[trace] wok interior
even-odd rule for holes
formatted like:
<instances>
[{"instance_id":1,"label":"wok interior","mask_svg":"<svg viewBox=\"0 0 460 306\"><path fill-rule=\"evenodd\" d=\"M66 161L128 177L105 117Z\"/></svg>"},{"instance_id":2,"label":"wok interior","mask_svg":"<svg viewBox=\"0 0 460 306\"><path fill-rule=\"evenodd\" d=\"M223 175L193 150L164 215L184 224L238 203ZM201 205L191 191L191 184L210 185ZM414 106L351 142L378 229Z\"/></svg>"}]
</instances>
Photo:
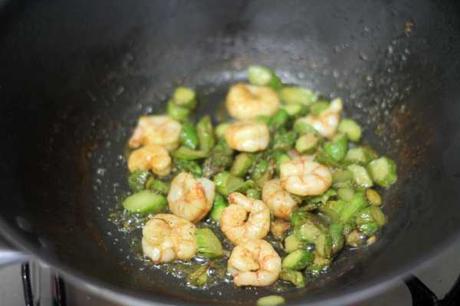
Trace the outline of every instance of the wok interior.
<instances>
[{"instance_id":1,"label":"wok interior","mask_svg":"<svg viewBox=\"0 0 460 306\"><path fill-rule=\"evenodd\" d=\"M3 141L0 163L2 171L1 215L20 242L49 261L107 287L153 300L181 299L191 303L233 304L253 301L271 289L236 289L231 286L223 286L204 291L188 289L173 278L158 272L142 263L131 249L130 239L140 234L120 234L107 217L128 189L123 155L126 141L139 115L163 110L168 95L177 83L198 87L202 112L213 111L223 98L228 84L243 79L246 66L257 63L273 67L286 82L307 86L326 95L344 97L346 112L364 125L365 137L378 151L385 152L397 161L399 182L386 193L384 210L389 220L377 243L368 249L344 252L333 265L330 272L304 289L291 291L286 296L289 301L311 301L334 296L372 284L401 270L435 251L458 233L460 212L457 202L459 198L460 162L458 85L458 21L453 7L420 0L416 5L409 1L387 4L384 0L368 3L323 1L319 3L289 2L199 2L133 1L116 3L109 1L28 2L20 1L3 6L0 31L0 134Z\"/></svg>"}]
</instances>

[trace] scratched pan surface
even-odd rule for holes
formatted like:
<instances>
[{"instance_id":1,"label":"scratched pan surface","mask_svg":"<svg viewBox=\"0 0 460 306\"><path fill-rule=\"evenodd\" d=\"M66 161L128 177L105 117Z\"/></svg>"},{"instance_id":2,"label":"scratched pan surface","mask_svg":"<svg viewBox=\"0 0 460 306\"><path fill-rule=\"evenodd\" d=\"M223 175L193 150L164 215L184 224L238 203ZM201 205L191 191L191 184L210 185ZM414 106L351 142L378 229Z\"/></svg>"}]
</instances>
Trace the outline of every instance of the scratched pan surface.
<instances>
[{"instance_id":1,"label":"scratched pan surface","mask_svg":"<svg viewBox=\"0 0 460 306\"><path fill-rule=\"evenodd\" d=\"M243 78L246 65L258 63L273 67L286 82L304 85L328 95L344 97L347 112L364 124L366 138L371 145L395 159L399 167L399 181L386 195L385 211L390 219L377 243L366 250L343 252L328 274L303 289L293 289L284 295L293 303L350 301L373 292L439 252L456 237L460 226L460 122L459 11L456 5L447 1L212 1L49 1L0 1L0 137L2 146L0 162L0 227L3 235L20 248L57 267L77 283L120 301L148 301L170 304L249 304L272 289L237 289L230 285L217 286L205 291L187 289L183 282L148 267L136 257L130 245L131 235L121 233L106 218L127 191L124 151L126 141L139 115L163 110L167 96L176 84L186 84L200 89L201 113L212 112L224 98L225 88L232 82Z\"/></svg>"}]
</instances>

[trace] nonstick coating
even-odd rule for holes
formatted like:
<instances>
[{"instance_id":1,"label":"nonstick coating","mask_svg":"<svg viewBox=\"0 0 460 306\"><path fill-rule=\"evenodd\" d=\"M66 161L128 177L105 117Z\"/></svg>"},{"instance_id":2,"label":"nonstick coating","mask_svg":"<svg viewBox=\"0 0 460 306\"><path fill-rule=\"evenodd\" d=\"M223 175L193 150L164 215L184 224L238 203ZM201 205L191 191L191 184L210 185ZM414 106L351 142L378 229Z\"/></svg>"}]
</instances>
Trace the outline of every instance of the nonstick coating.
<instances>
[{"instance_id":1,"label":"nonstick coating","mask_svg":"<svg viewBox=\"0 0 460 306\"><path fill-rule=\"evenodd\" d=\"M237 289L232 286L223 286L204 291L188 289L179 281L144 265L130 248L130 236L120 233L107 217L127 191L124 151L126 141L139 115L163 110L168 95L178 83L200 88L201 112L212 112L223 99L227 84L245 78L244 71L249 64L263 64L274 68L286 82L304 85L328 95L344 97L347 113L364 125L365 137L371 145L395 159L399 168L399 182L386 193L384 210L389 220L376 244L364 250L344 252L333 265L330 273L302 289L293 289L284 295L291 303L324 302L347 302L371 292L370 288L404 274L417 264L440 251L456 237L460 226L460 83L459 9L452 1L118 1L7 1L0 10L0 137L2 144L0 163L0 226L2 234L21 248L56 266L73 280L116 298L115 293L149 301L168 303L248 304L272 289Z\"/></svg>"}]
</instances>

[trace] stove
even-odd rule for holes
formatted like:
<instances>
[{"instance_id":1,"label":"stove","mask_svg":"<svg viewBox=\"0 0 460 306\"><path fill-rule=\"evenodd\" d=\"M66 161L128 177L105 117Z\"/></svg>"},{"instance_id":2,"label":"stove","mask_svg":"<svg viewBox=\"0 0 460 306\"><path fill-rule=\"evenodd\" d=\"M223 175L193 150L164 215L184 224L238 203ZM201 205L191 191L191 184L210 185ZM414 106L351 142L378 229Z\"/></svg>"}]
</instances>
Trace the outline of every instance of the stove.
<instances>
[{"instance_id":1,"label":"stove","mask_svg":"<svg viewBox=\"0 0 460 306\"><path fill-rule=\"evenodd\" d=\"M108 301L77 288L55 274L51 268L35 262L27 263L0 268L0 306L52 306L128 306ZM452 246L447 252L414 272L414 276L405 281L399 281L391 288L369 299L353 304L353 306L379 306L396 305L400 306L413 305L439 305L446 306L460 305L460 282L458 281L460 273L460 241Z\"/></svg>"}]
</instances>

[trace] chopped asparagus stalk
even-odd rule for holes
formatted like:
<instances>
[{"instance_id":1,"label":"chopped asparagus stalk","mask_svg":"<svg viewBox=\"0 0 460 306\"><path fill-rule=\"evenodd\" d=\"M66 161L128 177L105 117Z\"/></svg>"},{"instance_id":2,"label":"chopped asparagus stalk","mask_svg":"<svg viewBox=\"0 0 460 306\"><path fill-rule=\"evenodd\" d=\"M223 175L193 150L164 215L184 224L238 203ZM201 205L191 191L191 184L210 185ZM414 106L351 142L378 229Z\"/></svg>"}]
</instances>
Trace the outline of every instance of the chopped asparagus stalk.
<instances>
[{"instance_id":1,"label":"chopped asparagus stalk","mask_svg":"<svg viewBox=\"0 0 460 306\"><path fill-rule=\"evenodd\" d=\"M295 146L296 150L300 153L312 153L315 151L318 144L319 140L318 136L314 133L306 133L308 134L301 135L297 140Z\"/></svg>"},{"instance_id":2,"label":"chopped asparagus stalk","mask_svg":"<svg viewBox=\"0 0 460 306\"><path fill-rule=\"evenodd\" d=\"M295 270L301 270L305 269L308 265L312 263L314 258L314 254L313 253L306 250L304 250L298 249L289 254L284 258L282 262L282 266L284 269Z\"/></svg>"},{"instance_id":3,"label":"chopped asparagus stalk","mask_svg":"<svg viewBox=\"0 0 460 306\"><path fill-rule=\"evenodd\" d=\"M176 104L172 101L167 102L167 114L172 118L178 121L186 121L191 111L187 108Z\"/></svg>"},{"instance_id":4,"label":"chopped asparagus stalk","mask_svg":"<svg viewBox=\"0 0 460 306\"><path fill-rule=\"evenodd\" d=\"M191 109L195 108L197 102L196 99L196 94L194 90L186 87L180 87L176 88L173 94L173 102L179 106Z\"/></svg>"},{"instance_id":5,"label":"chopped asparagus stalk","mask_svg":"<svg viewBox=\"0 0 460 306\"><path fill-rule=\"evenodd\" d=\"M339 199L346 201L350 201L353 197L354 193L354 190L350 188L339 188L337 191L337 192Z\"/></svg>"},{"instance_id":6,"label":"chopped asparagus stalk","mask_svg":"<svg viewBox=\"0 0 460 306\"><path fill-rule=\"evenodd\" d=\"M244 177L249 169L252 165L254 161L254 155L247 153L241 153L236 156L230 172L232 175L240 177Z\"/></svg>"},{"instance_id":7,"label":"chopped asparagus stalk","mask_svg":"<svg viewBox=\"0 0 460 306\"><path fill-rule=\"evenodd\" d=\"M374 220L379 226L383 226L386 222L386 217L383 212L379 207L373 206L369 208L371 209L370 210L371 214Z\"/></svg>"},{"instance_id":8,"label":"chopped asparagus stalk","mask_svg":"<svg viewBox=\"0 0 460 306\"><path fill-rule=\"evenodd\" d=\"M289 86L287 87L283 87L280 91L280 96L281 100L287 104L293 104L310 105L317 101L318 97L315 93L310 90L301 87L293 86Z\"/></svg>"},{"instance_id":9,"label":"chopped asparagus stalk","mask_svg":"<svg viewBox=\"0 0 460 306\"><path fill-rule=\"evenodd\" d=\"M293 234L292 234L288 236L287 236L284 241L284 250L288 253L290 253L298 249L306 248L305 247L305 243L303 242L299 239Z\"/></svg>"},{"instance_id":10,"label":"chopped asparagus stalk","mask_svg":"<svg viewBox=\"0 0 460 306\"><path fill-rule=\"evenodd\" d=\"M396 182L397 178L396 169L396 164L390 159L386 157L382 157L369 163L368 168L370 174L374 182L379 185L383 187L387 188Z\"/></svg>"},{"instance_id":11,"label":"chopped asparagus stalk","mask_svg":"<svg viewBox=\"0 0 460 306\"><path fill-rule=\"evenodd\" d=\"M275 295L272 295L268 296L262 297L257 300L257 306L275 306L284 305L285 303L285 299L281 296Z\"/></svg>"},{"instance_id":12,"label":"chopped asparagus stalk","mask_svg":"<svg viewBox=\"0 0 460 306\"><path fill-rule=\"evenodd\" d=\"M279 111L272 116L269 120L268 124L271 129L274 130L278 129L284 126L285 126L289 119L289 115L285 110L281 109Z\"/></svg>"},{"instance_id":13,"label":"chopped asparagus stalk","mask_svg":"<svg viewBox=\"0 0 460 306\"><path fill-rule=\"evenodd\" d=\"M210 116L204 116L204 117L200 119L196 126L199 142L200 150L205 151L203 152L208 152L214 147L215 143L214 132Z\"/></svg>"},{"instance_id":14,"label":"chopped asparagus stalk","mask_svg":"<svg viewBox=\"0 0 460 306\"><path fill-rule=\"evenodd\" d=\"M251 188L246 191L246 196L250 197L248 198L257 199L261 199L261 192L259 190L254 188Z\"/></svg>"},{"instance_id":15,"label":"chopped asparagus stalk","mask_svg":"<svg viewBox=\"0 0 460 306\"><path fill-rule=\"evenodd\" d=\"M348 163L354 163L362 165L366 165L373 159L377 157L374 151L371 149L367 147L357 147L349 149L345 157L345 161Z\"/></svg>"},{"instance_id":16,"label":"chopped asparagus stalk","mask_svg":"<svg viewBox=\"0 0 460 306\"><path fill-rule=\"evenodd\" d=\"M205 161L203 165L203 175L206 177L210 177L219 172L223 171L227 168L230 167L233 161L233 152L224 139L220 139L217 144L211 151L208 158Z\"/></svg>"},{"instance_id":17,"label":"chopped asparagus stalk","mask_svg":"<svg viewBox=\"0 0 460 306\"><path fill-rule=\"evenodd\" d=\"M169 191L170 185L168 182L164 182L158 179L155 179L152 177L147 181L146 186L147 189L162 195L167 195L167 194Z\"/></svg>"},{"instance_id":18,"label":"chopped asparagus stalk","mask_svg":"<svg viewBox=\"0 0 460 306\"><path fill-rule=\"evenodd\" d=\"M348 139L354 142L358 142L360 140L362 132L360 127L357 122L351 119L342 119L338 127L339 132L340 132L347 135Z\"/></svg>"},{"instance_id":19,"label":"chopped asparagus stalk","mask_svg":"<svg viewBox=\"0 0 460 306\"><path fill-rule=\"evenodd\" d=\"M310 133L316 133L316 130L307 122L305 117L304 117L296 120L293 127L294 131L300 135Z\"/></svg>"},{"instance_id":20,"label":"chopped asparagus stalk","mask_svg":"<svg viewBox=\"0 0 460 306\"><path fill-rule=\"evenodd\" d=\"M348 148L348 140L346 136L344 135L338 135L331 141L327 142L324 146L324 150L334 161L339 162L345 158Z\"/></svg>"},{"instance_id":21,"label":"chopped asparagus stalk","mask_svg":"<svg viewBox=\"0 0 460 306\"><path fill-rule=\"evenodd\" d=\"M196 230L197 251L199 255L209 258L215 258L223 256L223 249L222 245L220 241L216 236L211 229L207 228L200 228Z\"/></svg>"},{"instance_id":22,"label":"chopped asparagus stalk","mask_svg":"<svg viewBox=\"0 0 460 306\"><path fill-rule=\"evenodd\" d=\"M147 190L143 190L133 194L127 197L123 202L123 207L128 211L134 213L143 214L152 213L156 214L164 210L167 205L167 199L163 196Z\"/></svg>"},{"instance_id":23,"label":"chopped asparagus stalk","mask_svg":"<svg viewBox=\"0 0 460 306\"><path fill-rule=\"evenodd\" d=\"M182 128L180 136L181 143L186 147L194 150L197 149L199 142L197 132L194 126L191 124L187 122L182 124Z\"/></svg>"},{"instance_id":24,"label":"chopped asparagus stalk","mask_svg":"<svg viewBox=\"0 0 460 306\"><path fill-rule=\"evenodd\" d=\"M372 186L373 182L366 169L362 166L356 164L352 164L347 167L347 168L353 175L354 181L359 187L368 188Z\"/></svg>"},{"instance_id":25,"label":"chopped asparagus stalk","mask_svg":"<svg viewBox=\"0 0 460 306\"><path fill-rule=\"evenodd\" d=\"M307 110L307 107L303 105L299 104L288 104L286 105L282 105L281 108L282 109L286 111L289 115L290 116L297 116L305 114Z\"/></svg>"},{"instance_id":26,"label":"chopped asparagus stalk","mask_svg":"<svg viewBox=\"0 0 460 306\"><path fill-rule=\"evenodd\" d=\"M305 287L305 279L302 273L298 271L288 270L285 269L281 271L280 275L280 279L286 281L290 282L298 288L302 288Z\"/></svg>"},{"instance_id":27,"label":"chopped asparagus stalk","mask_svg":"<svg viewBox=\"0 0 460 306\"><path fill-rule=\"evenodd\" d=\"M225 132L225 131L230 125L230 123L222 123L217 125L215 131L216 137L220 139L224 138Z\"/></svg>"},{"instance_id":28,"label":"chopped asparagus stalk","mask_svg":"<svg viewBox=\"0 0 460 306\"><path fill-rule=\"evenodd\" d=\"M369 222L371 223L367 223L359 225L358 228L360 232L369 237L375 234L379 229L379 225L375 222Z\"/></svg>"},{"instance_id":29,"label":"chopped asparagus stalk","mask_svg":"<svg viewBox=\"0 0 460 306\"><path fill-rule=\"evenodd\" d=\"M254 85L261 86L267 86L271 87L276 90L280 88L282 83L279 77L275 74L273 70L263 66L254 65L248 68L248 78L250 83Z\"/></svg>"},{"instance_id":30,"label":"chopped asparagus stalk","mask_svg":"<svg viewBox=\"0 0 460 306\"><path fill-rule=\"evenodd\" d=\"M210 216L214 221L219 223L220 221L221 216L224 210L227 206L227 203L225 199L222 195L218 194L216 194L211 212L210 211Z\"/></svg>"},{"instance_id":31,"label":"chopped asparagus stalk","mask_svg":"<svg viewBox=\"0 0 460 306\"><path fill-rule=\"evenodd\" d=\"M133 192L137 192L145 189L145 187L146 183L151 176L150 172L149 171L141 170L136 170L130 174L128 178L128 184L130 188Z\"/></svg>"},{"instance_id":32,"label":"chopped asparagus stalk","mask_svg":"<svg viewBox=\"0 0 460 306\"><path fill-rule=\"evenodd\" d=\"M208 152L201 150L194 150L184 146L181 146L172 153L173 157L183 160L194 160L206 158L208 154Z\"/></svg>"},{"instance_id":33,"label":"chopped asparagus stalk","mask_svg":"<svg viewBox=\"0 0 460 306\"><path fill-rule=\"evenodd\" d=\"M343 225L339 223L334 223L329 225L329 232L331 237L332 243L332 249L333 255L337 253L343 248L344 244Z\"/></svg>"},{"instance_id":34,"label":"chopped asparagus stalk","mask_svg":"<svg viewBox=\"0 0 460 306\"><path fill-rule=\"evenodd\" d=\"M293 131L288 131L284 129L276 130L273 137L272 146L274 150L278 150L287 151L293 148L297 139L297 133Z\"/></svg>"},{"instance_id":35,"label":"chopped asparagus stalk","mask_svg":"<svg viewBox=\"0 0 460 306\"><path fill-rule=\"evenodd\" d=\"M341 223L345 224L349 222L356 213L367 206L367 202L365 196L363 192L356 192L353 197L352 200L347 203L340 211L340 219Z\"/></svg>"},{"instance_id":36,"label":"chopped asparagus stalk","mask_svg":"<svg viewBox=\"0 0 460 306\"><path fill-rule=\"evenodd\" d=\"M343 200L339 200L335 201L328 201L323 205L320 207L320 211L324 214L333 222L340 222L340 216L342 211L347 204L348 203Z\"/></svg>"},{"instance_id":37,"label":"chopped asparagus stalk","mask_svg":"<svg viewBox=\"0 0 460 306\"><path fill-rule=\"evenodd\" d=\"M221 172L214 177L214 182L216 186L217 191L223 195L227 196L227 195L240 189L243 185L245 183L243 179L232 175L228 172Z\"/></svg>"},{"instance_id":38,"label":"chopped asparagus stalk","mask_svg":"<svg viewBox=\"0 0 460 306\"><path fill-rule=\"evenodd\" d=\"M199 164L196 162L192 160L186 160L175 158L174 161L175 166L180 170L183 171L192 173L195 177L201 177L202 175L202 170Z\"/></svg>"}]
</instances>

